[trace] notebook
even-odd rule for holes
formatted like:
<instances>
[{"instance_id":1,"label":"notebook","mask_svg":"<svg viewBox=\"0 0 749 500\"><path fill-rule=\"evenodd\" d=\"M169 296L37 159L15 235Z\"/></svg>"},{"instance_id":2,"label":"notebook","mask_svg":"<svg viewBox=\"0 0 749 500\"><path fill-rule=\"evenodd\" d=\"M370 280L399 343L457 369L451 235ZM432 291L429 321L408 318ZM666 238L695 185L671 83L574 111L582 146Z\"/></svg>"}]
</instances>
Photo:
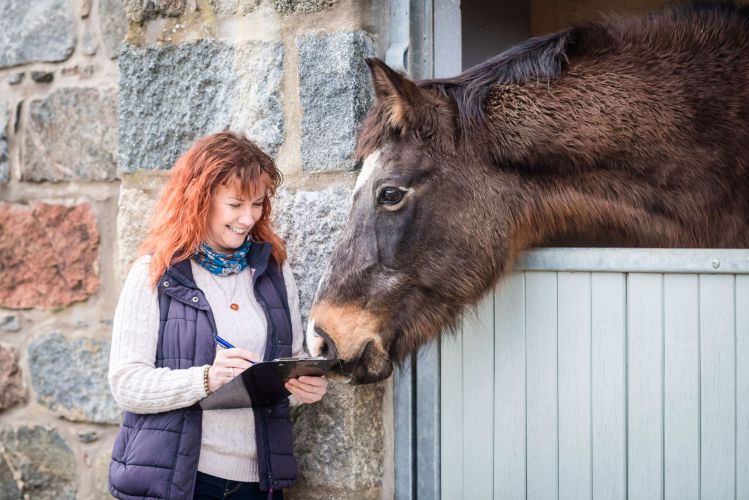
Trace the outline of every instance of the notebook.
<instances>
[{"instance_id":1,"label":"notebook","mask_svg":"<svg viewBox=\"0 0 749 500\"><path fill-rule=\"evenodd\" d=\"M245 408L269 406L277 403L291 395L283 385L290 378L294 378L305 375L314 376L322 376L338 363L338 359L329 359L321 357L307 357L305 358L283 358L255 363L215 391L196 403L198 407L204 410Z\"/></svg>"}]
</instances>

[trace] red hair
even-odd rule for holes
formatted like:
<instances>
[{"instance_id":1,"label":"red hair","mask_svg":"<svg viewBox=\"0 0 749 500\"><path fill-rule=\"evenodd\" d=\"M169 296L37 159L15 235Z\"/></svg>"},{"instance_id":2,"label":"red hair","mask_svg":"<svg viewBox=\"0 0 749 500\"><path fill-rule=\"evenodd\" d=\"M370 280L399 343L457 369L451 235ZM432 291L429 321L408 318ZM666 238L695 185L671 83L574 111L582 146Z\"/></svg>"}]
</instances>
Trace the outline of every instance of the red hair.
<instances>
[{"instance_id":1,"label":"red hair","mask_svg":"<svg viewBox=\"0 0 749 500\"><path fill-rule=\"evenodd\" d=\"M206 235L208 215L218 186L236 183L241 193L250 199L265 191L261 218L254 224L250 233L254 241L269 242L272 246L272 254L278 264L282 266L287 257L284 243L271 226L271 198L281 184L282 176L271 157L262 151L257 145L242 134L228 131L206 136L196 142L176 162L153 213L148 234L140 249L140 254L151 254L150 272L154 285L172 263L191 258Z\"/></svg>"}]
</instances>

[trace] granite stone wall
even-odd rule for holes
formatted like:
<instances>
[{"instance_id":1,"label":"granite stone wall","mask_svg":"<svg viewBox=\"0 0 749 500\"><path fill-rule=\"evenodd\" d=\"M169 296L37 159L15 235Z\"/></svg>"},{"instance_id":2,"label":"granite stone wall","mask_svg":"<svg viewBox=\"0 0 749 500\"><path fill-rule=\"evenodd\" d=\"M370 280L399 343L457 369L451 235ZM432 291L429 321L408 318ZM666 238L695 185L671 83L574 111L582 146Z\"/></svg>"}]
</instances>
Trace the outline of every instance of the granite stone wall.
<instances>
[{"instance_id":1,"label":"granite stone wall","mask_svg":"<svg viewBox=\"0 0 749 500\"><path fill-rule=\"evenodd\" d=\"M305 322L315 287L348 211L358 166L352 155L356 130L372 99L364 57L383 53L383 28L388 17L384 0L0 0L0 499L109 499L106 481L110 452L122 414L110 395L106 378L113 316L120 288L142 240L153 205L174 161L196 138L225 128L245 132L276 159L286 179L274 205L276 227L287 242L291 265L299 285ZM318 404L300 406L293 414L302 479L288 498L333 499L387 498L392 495L390 424L387 383L360 388L331 382L328 397Z\"/></svg>"}]
</instances>

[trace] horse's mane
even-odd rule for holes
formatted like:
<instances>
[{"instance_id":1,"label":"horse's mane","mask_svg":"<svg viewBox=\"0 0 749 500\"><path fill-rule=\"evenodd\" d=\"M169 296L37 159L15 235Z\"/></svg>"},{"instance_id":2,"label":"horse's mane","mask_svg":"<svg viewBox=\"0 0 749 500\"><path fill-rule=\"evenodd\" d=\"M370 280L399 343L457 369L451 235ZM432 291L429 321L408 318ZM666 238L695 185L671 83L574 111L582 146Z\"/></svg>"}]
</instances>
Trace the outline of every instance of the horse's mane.
<instances>
[{"instance_id":1,"label":"horse's mane","mask_svg":"<svg viewBox=\"0 0 749 500\"><path fill-rule=\"evenodd\" d=\"M529 39L475 66L452 78L425 80L417 83L422 87L432 89L454 99L461 117L463 121L482 120L484 116L483 104L489 92L493 86L502 84L523 83L533 80L548 82L558 77L569 60L568 50L572 37L572 29L548 35Z\"/></svg>"},{"instance_id":2,"label":"horse's mane","mask_svg":"<svg viewBox=\"0 0 749 500\"><path fill-rule=\"evenodd\" d=\"M686 32L701 36L707 28L715 29L719 34L722 27L737 21L749 31L749 7L736 5L733 1L698 1L686 4L671 6L644 18L626 18L574 26L564 31L527 40L482 63L472 67L452 78L426 80L418 82L421 87L434 90L452 98L457 107L460 121L464 127L483 123L485 116L484 103L493 86L505 84L521 84L533 81L547 83L558 78L573 59L588 56L600 56L630 47L635 44L644 42L652 45L654 50L668 50L675 42L672 29L664 30L664 26L680 26Z\"/></svg>"}]
</instances>

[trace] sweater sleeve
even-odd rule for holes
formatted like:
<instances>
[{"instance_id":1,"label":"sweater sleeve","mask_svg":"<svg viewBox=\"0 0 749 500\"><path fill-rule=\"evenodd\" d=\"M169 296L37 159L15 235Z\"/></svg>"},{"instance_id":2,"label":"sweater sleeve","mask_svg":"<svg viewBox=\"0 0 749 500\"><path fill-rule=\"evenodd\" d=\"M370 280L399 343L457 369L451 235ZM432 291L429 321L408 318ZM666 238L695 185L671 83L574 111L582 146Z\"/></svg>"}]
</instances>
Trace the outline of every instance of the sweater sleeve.
<instances>
[{"instance_id":1,"label":"sweater sleeve","mask_svg":"<svg viewBox=\"0 0 749 500\"><path fill-rule=\"evenodd\" d=\"M133 265L122 290L114 317L108 379L115 402L123 409L135 413L158 413L189 406L206 396L203 380L204 366L181 369L155 368L159 323L159 308L157 291L151 284L149 278L150 256L145 256L138 259Z\"/></svg>"}]
</instances>

